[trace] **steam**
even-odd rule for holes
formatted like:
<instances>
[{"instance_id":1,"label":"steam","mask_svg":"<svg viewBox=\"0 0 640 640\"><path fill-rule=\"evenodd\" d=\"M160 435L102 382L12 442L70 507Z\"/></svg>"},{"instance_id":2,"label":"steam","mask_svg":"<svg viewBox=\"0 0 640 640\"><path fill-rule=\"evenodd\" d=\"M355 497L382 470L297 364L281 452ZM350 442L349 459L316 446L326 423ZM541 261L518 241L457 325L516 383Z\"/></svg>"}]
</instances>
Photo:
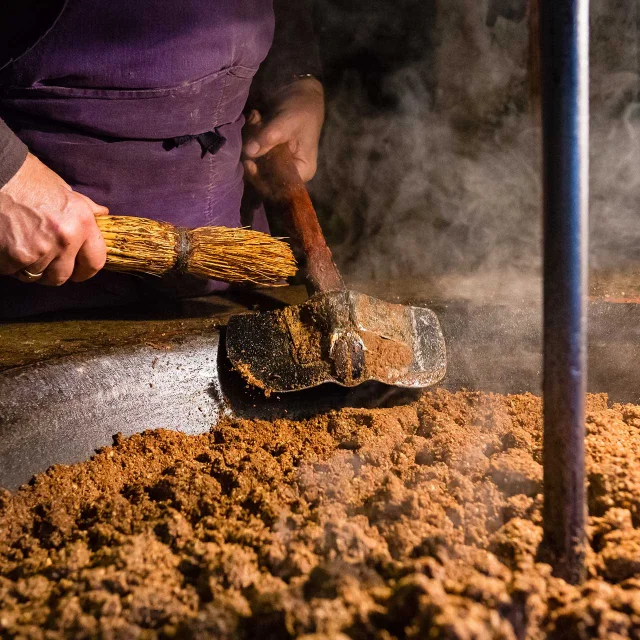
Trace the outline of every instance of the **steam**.
<instances>
[{"instance_id":1,"label":"steam","mask_svg":"<svg viewBox=\"0 0 640 640\"><path fill-rule=\"evenodd\" d=\"M447 275L466 276L477 287L539 291L541 257L539 131L530 110L527 73L528 29L526 20L516 24L500 18L493 29L486 26L487 0L449 0L437 3L420 55L406 23L395 17L386 36L400 48L406 40L411 53L403 63L389 65L374 83L386 100L375 102L365 74L348 69L333 79L328 92L328 117L321 150L321 167L311 188L339 264L351 282L418 281ZM629 268L640 256L640 194L639 13L634 1L598 0L592 2L592 97L591 264L596 268ZM416 2L390 3L375 2L370 4L366 20L354 26L353 40L363 50L377 51L381 25L389 12L410 14ZM325 47L331 47L332 28L350 18L349 9L337 7L336 0L322 0L319 14L325 25Z\"/></svg>"}]
</instances>

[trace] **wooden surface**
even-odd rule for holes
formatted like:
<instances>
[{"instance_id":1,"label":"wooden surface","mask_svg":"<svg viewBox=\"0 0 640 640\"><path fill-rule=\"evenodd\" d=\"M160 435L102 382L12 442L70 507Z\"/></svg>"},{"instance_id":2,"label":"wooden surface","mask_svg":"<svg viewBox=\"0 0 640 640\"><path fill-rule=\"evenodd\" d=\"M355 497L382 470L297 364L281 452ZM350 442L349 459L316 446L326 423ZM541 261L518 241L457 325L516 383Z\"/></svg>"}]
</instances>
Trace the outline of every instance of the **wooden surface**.
<instances>
[{"instance_id":1,"label":"wooden surface","mask_svg":"<svg viewBox=\"0 0 640 640\"><path fill-rule=\"evenodd\" d=\"M174 303L161 309L124 308L91 313L72 313L38 317L27 321L0 324L0 371L70 355L99 352L113 347L143 345L169 348L175 338L212 332L225 324L231 315L254 309L271 309L286 304L297 304L307 298L304 286L276 289L259 289ZM351 288L392 302L434 305L436 311L445 305L448 321L456 325L455 336L465 335L464 326L475 309L485 309L486 322L474 322L474 335L465 340L464 347L473 351L466 360L461 361L455 383L479 382L499 389L503 376L496 371L496 380L489 379L483 363L490 352L502 359L500 369L516 380L531 372L521 386L526 387L538 370L541 284L537 278L505 278L503 274L479 277L446 277L425 281L406 280L381 283L348 283ZM624 390L635 382L632 373L640 353L640 324L640 276L634 272L593 274L591 280L592 308L598 332L592 335L592 390L614 390L616 397L624 397ZM495 339L501 329L510 337L509 349L500 350L484 343ZM448 348L454 352L459 347L449 343ZM492 328L492 322L503 323ZM596 369L596 360L602 360Z\"/></svg>"},{"instance_id":2,"label":"wooden surface","mask_svg":"<svg viewBox=\"0 0 640 640\"><path fill-rule=\"evenodd\" d=\"M18 322L0 323L0 371L64 356L99 351L114 347L145 344L156 347L169 346L174 339L184 335L196 335L214 331L225 324L231 315L257 308L276 308L287 302L296 303L306 298L304 287L286 287L288 288L248 290L225 296L217 296L185 301L180 301L154 309L132 307L116 308L95 312L73 312L36 317L32 319Z\"/></svg>"}]
</instances>

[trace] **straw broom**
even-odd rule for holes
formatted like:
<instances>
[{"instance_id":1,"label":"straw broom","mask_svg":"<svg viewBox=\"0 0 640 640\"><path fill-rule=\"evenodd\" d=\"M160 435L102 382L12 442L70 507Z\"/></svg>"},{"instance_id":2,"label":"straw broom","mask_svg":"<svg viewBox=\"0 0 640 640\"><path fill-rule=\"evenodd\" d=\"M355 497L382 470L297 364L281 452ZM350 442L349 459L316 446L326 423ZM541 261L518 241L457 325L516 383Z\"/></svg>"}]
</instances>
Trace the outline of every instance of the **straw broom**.
<instances>
[{"instance_id":1,"label":"straw broom","mask_svg":"<svg viewBox=\"0 0 640 640\"><path fill-rule=\"evenodd\" d=\"M143 218L122 216L104 216L95 218L107 246L107 259L105 270L142 273L160 276L172 270L231 283L248 282L261 285L281 286L286 278L296 274L296 262L290 247L282 240L245 228L205 227L194 229L179 228L170 224Z\"/></svg>"}]
</instances>

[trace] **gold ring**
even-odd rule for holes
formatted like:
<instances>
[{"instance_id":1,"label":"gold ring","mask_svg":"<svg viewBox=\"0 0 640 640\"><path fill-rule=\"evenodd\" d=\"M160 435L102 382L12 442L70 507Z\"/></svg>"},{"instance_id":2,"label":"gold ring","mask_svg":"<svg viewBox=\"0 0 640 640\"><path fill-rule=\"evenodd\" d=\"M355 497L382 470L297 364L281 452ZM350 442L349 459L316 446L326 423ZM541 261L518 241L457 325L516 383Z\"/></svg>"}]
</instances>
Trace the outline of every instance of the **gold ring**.
<instances>
[{"instance_id":1,"label":"gold ring","mask_svg":"<svg viewBox=\"0 0 640 640\"><path fill-rule=\"evenodd\" d=\"M35 274L30 272L26 269L23 269L21 272L23 276L27 278L28 280L32 281L40 279L43 275L43 272Z\"/></svg>"}]
</instances>

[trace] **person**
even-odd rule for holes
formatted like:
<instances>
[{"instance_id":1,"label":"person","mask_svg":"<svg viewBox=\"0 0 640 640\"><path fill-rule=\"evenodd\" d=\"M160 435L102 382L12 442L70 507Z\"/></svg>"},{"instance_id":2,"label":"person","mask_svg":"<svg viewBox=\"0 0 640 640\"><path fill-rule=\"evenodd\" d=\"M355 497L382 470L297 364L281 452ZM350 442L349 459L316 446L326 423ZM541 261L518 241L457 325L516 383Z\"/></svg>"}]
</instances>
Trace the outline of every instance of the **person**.
<instances>
[{"instance_id":1,"label":"person","mask_svg":"<svg viewBox=\"0 0 640 640\"><path fill-rule=\"evenodd\" d=\"M262 209L240 212L244 191L243 166L249 176L256 174L255 159L277 144L289 144L302 177L308 181L315 173L324 109L319 57L314 38L308 1L273 0L26 0L6 3L0 11L0 160L0 314L6 318L69 308L86 308L133 302L152 289L179 296L196 295L224 289L223 283L208 282L201 286L186 277L149 285L150 279L102 271L107 253L94 217L108 213L152 218L187 227L211 225L237 227L249 221L256 230L269 230ZM243 145L242 131L247 112L252 122L261 124Z\"/></svg>"}]
</instances>

